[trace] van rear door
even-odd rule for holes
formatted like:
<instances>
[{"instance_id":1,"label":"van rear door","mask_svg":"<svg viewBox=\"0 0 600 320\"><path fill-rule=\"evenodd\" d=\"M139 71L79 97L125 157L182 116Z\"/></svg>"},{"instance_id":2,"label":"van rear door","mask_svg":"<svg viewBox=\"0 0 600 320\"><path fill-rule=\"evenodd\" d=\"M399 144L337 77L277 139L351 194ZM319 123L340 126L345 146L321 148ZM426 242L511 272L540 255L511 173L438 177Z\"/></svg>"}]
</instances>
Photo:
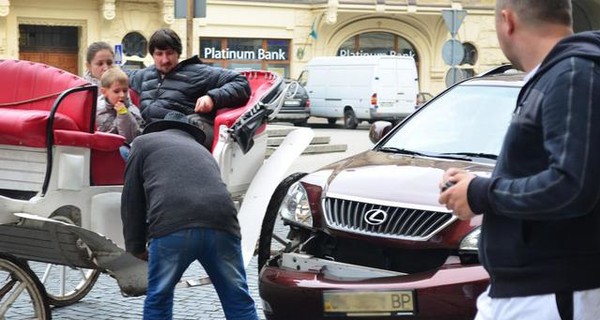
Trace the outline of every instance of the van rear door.
<instances>
[{"instance_id":1,"label":"van rear door","mask_svg":"<svg viewBox=\"0 0 600 320\"><path fill-rule=\"evenodd\" d=\"M374 93L377 93L377 108L372 111L374 115L379 114L392 114L397 112L397 105L399 97L398 94L398 87L397 60L395 59L387 59L382 57L377 67L377 75L374 82Z\"/></svg>"}]
</instances>

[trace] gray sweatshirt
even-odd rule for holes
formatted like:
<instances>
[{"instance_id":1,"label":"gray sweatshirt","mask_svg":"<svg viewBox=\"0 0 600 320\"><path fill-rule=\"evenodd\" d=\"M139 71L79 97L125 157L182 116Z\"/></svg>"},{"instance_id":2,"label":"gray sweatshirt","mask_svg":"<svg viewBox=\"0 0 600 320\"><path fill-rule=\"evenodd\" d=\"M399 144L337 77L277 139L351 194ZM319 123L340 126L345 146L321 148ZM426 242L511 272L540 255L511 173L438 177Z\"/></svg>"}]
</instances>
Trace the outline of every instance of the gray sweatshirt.
<instances>
[{"instance_id":1,"label":"gray sweatshirt","mask_svg":"<svg viewBox=\"0 0 600 320\"><path fill-rule=\"evenodd\" d=\"M176 129L167 130L145 134L138 137L132 147L125 173L125 181L122 196L122 218L127 252L138 253L144 252L147 239L163 236L179 230L198 227L218 229L240 237L240 229L234 204L222 179L218 165L210 152L186 132Z\"/></svg>"}]
</instances>

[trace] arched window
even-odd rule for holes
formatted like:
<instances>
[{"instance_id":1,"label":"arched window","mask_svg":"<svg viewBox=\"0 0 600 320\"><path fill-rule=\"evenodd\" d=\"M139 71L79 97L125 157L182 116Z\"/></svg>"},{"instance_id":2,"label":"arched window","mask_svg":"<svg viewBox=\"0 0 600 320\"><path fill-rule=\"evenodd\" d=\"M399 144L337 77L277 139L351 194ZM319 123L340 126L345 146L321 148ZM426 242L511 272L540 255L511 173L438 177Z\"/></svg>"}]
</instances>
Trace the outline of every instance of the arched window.
<instances>
[{"instance_id":1,"label":"arched window","mask_svg":"<svg viewBox=\"0 0 600 320\"><path fill-rule=\"evenodd\" d=\"M141 58L145 57L147 53L147 41L144 36L137 32L131 32L126 34L122 40L123 50L123 54L126 56L137 56Z\"/></svg>"}]
</instances>

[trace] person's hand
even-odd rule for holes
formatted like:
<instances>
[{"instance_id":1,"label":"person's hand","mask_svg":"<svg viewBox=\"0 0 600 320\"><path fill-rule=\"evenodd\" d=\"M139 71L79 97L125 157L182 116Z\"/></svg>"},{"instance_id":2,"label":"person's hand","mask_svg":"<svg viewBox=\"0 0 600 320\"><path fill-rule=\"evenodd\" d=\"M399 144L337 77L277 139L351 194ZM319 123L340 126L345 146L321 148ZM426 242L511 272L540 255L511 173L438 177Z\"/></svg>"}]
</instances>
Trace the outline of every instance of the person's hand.
<instances>
[{"instance_id":1,"label":"person's hand","mask_svg":"<svg viewBox=\"0 0 600 320\"><path fill-rule=\"evenodd\" d=\"M193 110L197 113L208 113L212 111L214 107L214 103L211 97L207 95L205 95L197 99L195 110Z\"/></svg>"},{"instance_id":2,"label":"person's hand","mask_svg":"<svg viewBox=\"0 0 600 320\"><path fill-rule=\"evenodd\" d=\"M115 111L116 109L117 114L122 115L128 113L128 109L127 108L123 102L119 101L114 105Z\"/></svg>"},{"instance_id":3,"label":"person's hand","mask_svg":"<svg viewBox=\"0 0 600 320\"><path fill-rule=\"evenodd\" d=\"M139 259L146 261L148 261L148 252L146 249L144 252L140 253L132 253L132 255Z\"/></svg>"},{"instance_id":4,"label":"person's hand","mask_svg":"<svg viewBox=\"0 0 600 320\"><path fill-rule=\"evenodd\" d=\"M445 205L447 209L452 210L454 215L455 215L461 220L469 220L475 216L468 203L467 196L467 192L470 181L475 178L475 175L464 170L453 168L449 168L444 174L439 184L440 190L439 203Z\"/></svg>"}]
</instances>

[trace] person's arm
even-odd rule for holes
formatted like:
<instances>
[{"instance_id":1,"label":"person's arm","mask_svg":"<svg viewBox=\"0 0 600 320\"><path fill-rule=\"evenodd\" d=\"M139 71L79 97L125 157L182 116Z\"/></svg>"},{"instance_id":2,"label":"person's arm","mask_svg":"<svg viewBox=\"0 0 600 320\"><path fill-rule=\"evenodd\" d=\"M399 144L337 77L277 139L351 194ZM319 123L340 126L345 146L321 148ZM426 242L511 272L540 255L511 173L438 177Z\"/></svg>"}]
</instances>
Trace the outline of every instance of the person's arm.
<instances>
[{"instance_id":1,"label":"person's arm","mask_svg":"<svg viewBox=\"0 0 600 320\"><path fill-rule=\"evenodd\" d=\"M600 194L600 118L600 75L594 63L585 59L572 58L564 62L571 66L555 78L553 88L543 98L543 109L541 113L541 121L543 130L544 148L547 154L548 167L534 175L516 179L497 177L492 180L479 177L472 180L468 191L469 203L474 210L492 211L497 214L523 219L548 220L574 217L584 215L597 205Z\"/></svg>"},{"instance_id":2,"label":"person's arm","mask_svg":"<svg viewBox=\"0 0 600 320\"><path fill-rule=\"evenodd\" d=\"M143 161L139 146L137 148L134 143L125 170L125 180L122 193L121 202L121 215L123 226L123 233L125 241L126 251L136 255L143 254L146 250L147 235L146 212L146 202L145 191L143 185L142 169Z\"/></svg>"},{"instance_id":3,"label":"person's arm","mask_svg":"<svg viewBox=\"0 0 600 320\"><path fill-rule=\"evenodd\" d=\"M214 88L208 90L207 94L212 100L214 104L214 109L219 109L229 107L237 107L245 105L251 94L251 90L247 78L243 75L237 72L226 69L216 68L211 71L215 77Z\"/></svg>"}]
</instances>

